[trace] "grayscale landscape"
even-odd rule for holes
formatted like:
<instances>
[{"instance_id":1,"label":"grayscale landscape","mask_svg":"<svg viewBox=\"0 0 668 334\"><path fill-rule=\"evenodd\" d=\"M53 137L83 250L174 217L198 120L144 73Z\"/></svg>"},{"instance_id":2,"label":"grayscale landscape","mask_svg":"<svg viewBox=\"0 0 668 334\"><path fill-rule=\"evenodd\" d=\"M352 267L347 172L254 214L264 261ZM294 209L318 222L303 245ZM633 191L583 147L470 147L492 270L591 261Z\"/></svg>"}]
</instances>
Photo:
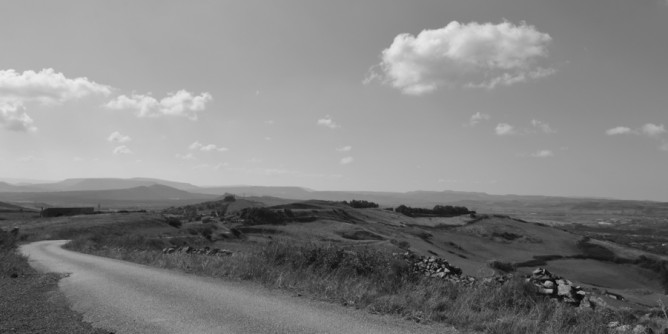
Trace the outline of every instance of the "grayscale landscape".
<instances>
[{"instance_id":1,"label":"grayscale landscape","mask_svg":"<svg viewBox=\"0 0 668 334\"><path fill-rule=\"evenodd\" d=\"M668 133L664 125L668 120L668 1L656 0L346 1L160 1L118 2L64 0L0 3L0 172L0 333L569 333L668 333Z\"/></svg>"}]
</instances>

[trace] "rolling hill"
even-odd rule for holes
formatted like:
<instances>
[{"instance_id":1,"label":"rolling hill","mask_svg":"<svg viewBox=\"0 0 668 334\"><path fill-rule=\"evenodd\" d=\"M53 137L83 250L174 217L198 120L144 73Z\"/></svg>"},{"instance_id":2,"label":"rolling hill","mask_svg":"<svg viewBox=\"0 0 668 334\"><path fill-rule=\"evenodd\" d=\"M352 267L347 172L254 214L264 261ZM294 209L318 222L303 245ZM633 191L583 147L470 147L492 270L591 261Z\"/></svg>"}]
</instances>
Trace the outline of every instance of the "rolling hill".
<instances>
[{"instance_id":1,"label":"rolling hill","mask_svg":"<svg viewBox=\"0 0 668 334\"><path fill-rule=\"evenodd\" d=\"M75 178L53 183L45 183L25 185L16 185L0 181L0 200L10 201L18 197L15 193L26 193L24 197L50 199L46 202L64 200L71 202L71 197L79 197L83 194L67 192L124 190L141 187L162 186L204 196L219 196L229 193L244 197L272 197L293 200L312 200L341 201L354 199L375 202L386 207L394 207L400 205L427 207L446 204L466 206L470 209L525 216L537 213L560 215L576 213L589 214L668 215L668 203L594 198L581 198L546 196L510 195L496 195L478 192L444 191L379 192L365 191L320 191L297 187L239 186L201 187L186 183L150 178ZM166 198L188 198L193 196L182 194L168 194ZM156 199L165 200L164 196L155 193ZM36 195L51 191L51 195ZM152 196L145 195L143 201Z\"/></svg>"},{"instance_id":2,"label":"rolling hill","mask_svg":"<svg viewBox=\"0 0 668 334\"><path fill-rule=\"evenodd\" d=\"M146 186L141 186L124 189L97 190L64 191L42 192L20 192L10 193L8 192L0 193L0 199L8 202L21 203L31 203L38 202L47 203L53 206L97 206L98 204L105 208L144 208L165 207L173 205L181 205L205 201L214 199L219 196L193 193L163 185L153 184Z\"/></svg>"}]
</instances>

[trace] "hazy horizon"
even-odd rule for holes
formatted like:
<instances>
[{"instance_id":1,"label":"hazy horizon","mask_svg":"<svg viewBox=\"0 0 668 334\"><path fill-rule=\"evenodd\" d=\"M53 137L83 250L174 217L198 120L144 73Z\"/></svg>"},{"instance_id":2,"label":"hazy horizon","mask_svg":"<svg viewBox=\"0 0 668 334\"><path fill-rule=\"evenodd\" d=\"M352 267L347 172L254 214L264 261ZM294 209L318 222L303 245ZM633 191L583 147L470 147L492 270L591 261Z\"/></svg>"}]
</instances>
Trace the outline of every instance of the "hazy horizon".
<instances>
[{"instance_id":1,"label":"hazy horizon","mask_svg":"<svg viewBox=\"0 0 668 334\"><path fill-rule=\"evenodd\" d=\"M601 0L391 1L339 2L317 1L118 1L0 2L0 12L9 13L0 23L4 51L0 58L0 178L57 181L70 178L118 178L149 177L204 186L246 185L261 186L293 186L319 190L382 191L449 190L506 194L630 199L668 202L668 69L668 0Z\"/></svg>"}]
</instances>

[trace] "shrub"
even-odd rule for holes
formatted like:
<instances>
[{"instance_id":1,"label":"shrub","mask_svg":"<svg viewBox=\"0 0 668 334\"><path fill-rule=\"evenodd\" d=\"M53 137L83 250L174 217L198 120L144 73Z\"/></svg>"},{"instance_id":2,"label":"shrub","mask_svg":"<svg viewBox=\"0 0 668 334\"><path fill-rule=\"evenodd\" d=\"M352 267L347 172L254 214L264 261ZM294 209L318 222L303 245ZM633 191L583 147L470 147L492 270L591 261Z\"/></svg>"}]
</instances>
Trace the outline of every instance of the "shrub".
<instances>
[{"instance_id":1,"label":"shrub","mask_svg":"<svg viewBox=\"0 0 668 334\"><path fill-rule=\"evenodd\" d=\"M174 217L165 217L165 222L171 226L176 228L180 228L182 226L182 222L178 218Z\"/></svg>"},{"instance_id":2,"label":"shrub","mask_svg":"<svg viewBox=\"0 0 668 334\"><path fill-rule=\"evenodd\" d=\"M354 200L354 199L349 202L344 201L343 203L350 206L354 208L378 208L379 206L378 204L373 202L362 200Z\"/></svg>"},{"instance_id":3,"label":"shrub","mask_svg":"<svg viewBox=\"0 0 668 334\"><path fill-rule=\"evenodd\" d=\"M245 225L264 225L262 224L277 225L284 224L286 220L285 214L281 211L277 211L266 208L258 207L253 207L249 208L245 208L239 212L239 217L245 220Z\"/></svg>"},{"instance_id":4,"label":"shrub","mask_svg":"<svg viewBox=\"0 0 668 334\"><path fill-rule=\"evenodd\" d=\"M506 273L514 272L515 271L515 267L516 266L511 263L498 261L497 260L493 260L488 263L489 266L493 269L499 270L500 271Z\"/></svg>"}]
</instances>

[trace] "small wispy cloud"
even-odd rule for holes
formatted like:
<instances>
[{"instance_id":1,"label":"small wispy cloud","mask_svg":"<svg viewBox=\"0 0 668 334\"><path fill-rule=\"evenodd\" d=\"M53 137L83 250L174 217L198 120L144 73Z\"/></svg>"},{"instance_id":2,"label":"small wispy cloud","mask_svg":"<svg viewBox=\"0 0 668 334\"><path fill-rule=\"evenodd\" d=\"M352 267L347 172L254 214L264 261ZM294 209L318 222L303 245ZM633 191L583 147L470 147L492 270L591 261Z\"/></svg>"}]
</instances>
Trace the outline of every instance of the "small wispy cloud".
<instances>
[{"instance_id":1,"label":"small wispy cloud","mask_svg":"<svg viewBox=\"0 0 668 334\"><path fill-rule=\"evenodd\" d=\"M125 145L121 145L116 147L112 151L114 155L124 155L133 154L133 151Z\"/></svg>"},{"instance_id":2,"label":"small wispy cloud","mask_svg":"<svg viewBox=\"0 0 668 334\"><path fill-rule=\"evenodd\" d=\"M229 149L225 147L221 147L214 144L203 144L198 141L196 141L187 147L191 150L199 150L205 152L214 152L212 151L225 152L229 150Z\"/></svg>"},{"instance_id":3,"label":"small wispy cloud","mask_svg":"<svg viewBox=\"0 0 668 334\"><path fill-rule=\"evenodd\" d=\"M196 158L192 153L189 153L185 154L177 154L174 156L178 159L185 160L196 160Z\"/></svg>"},{"instance_id":4,"label":"small wispy cloud","mask_svg":"<svg viewBox=\"0 0 668 334\"><path fill-rule=\"evenodd\" d=\"M517 134L517 133L513 126L509 124L505 123L500 123L496 126L495 130L496 134L500 136L511 135Z\"/></svg>"},{"instance_id":5,"label":"small wispy cloud","mask_svg":"<svg viewBox=\"0 0 668 334\"><path fill-rule=\"evenodd\" d=\"M618 127L611 128L605 131L606 134L611 136L624 134L628 134L632 133L632 131L629 127L621 126L616 126Z\"/></svg>"},{"instance_id":6,"label":"small wispy cloud","mask_svg":"<svg viewBox=\"0 0 668 334\"><path fill-rule=\"evenodd\" d=\"M348 152L352 150L352 146L348 145L349 146L345 146L337 148L336 147L336 151L341 152Z\"/></svg>"},{"instance_id":7,"label":"small wispy cloud","mask_svg":"<svg viewBox=\"0 0 668 334\"><path fill-rule=\"evenodd\" d=\"M531 157L540 158L544 158L553 157L554 155L554 153L550 150L540 150L531 154Z\"/></svg>"},{"instance_id":8,"label":"small wispy cloud","mask_svg":"<svg viewBox=\"0 0 668 334\"><path fill-rule=\"evenodd\" d=\"M552 129L548 123L534 119L532 120L531 121L531 125L536 129L537 129L542 132L548 134L555 133L557 132L553 129Z\"/></svg>"},{"instance_id":9,"label":"small wispy cloud","mask_svg":"<svg viewBox=\"0 0 668 334\"><path fill-rule=\"evenodd\" d=\"M470 126L474 126L483 121L487 121L491 119L491 115L479 112L477 112L471 116L468 125Z\"/></svg>"},{"instance_id":10,"label":"small wispy cloud","mask_svg":"<svg viewBox=\"0 0 668 334\"><path fill-rule=\"evenodd\" d=\"M195 95L185 90L180 90L169 94L159 100L148 94L142 94L120 95L103 106L109 109L120 110L135 110L138 117L157 117L166 115L177 116L182 116L194 121L198 119L198 112L205 110L208 103L213 100L212 95L207 92L202 93L199 95Z\"/></svg>"},{"instance_id":11,"label":"small wispy cloud","mask_svg":"<svg viewBox=\"0 0 668 334\"><path fill-rule=\"evenodd\" d=\"M663 124L646 123L642 126L638 128L634 129L624 126L620 126L606 130L606 134L611 136L613 135L630 134L639 136L643 136L660 142L659 149L663 151L668 151L668 139L665 139L663 135L666 134L667 130Z\"/></svg>"},{"instance_id":12,"label":"small wispy cloud","mask_svg":"<svg viewBox=\"0 0 668 334\"><path fill-rule=\"evenodd\" d=\"M641 129L642 133L643 133L648 136L653 137L657 137L667 132L663 124L658 125L650 123L646 123Z\"/></svg>"},{"instance_id":13,"label":"small wispy cloud","mask_svg":"<svg viewBox=\"0 0 668 334\"><path fill-rule=\"evenodd\" d=\"M349 156L345 157L340 160L340 164L344 165L351 164L353 161L354 163L354 158L352 156Z\"/></svg>"},{"instance_id":14,"label":"small wispy cloud","mask_svg":"<svg viewBox=\"0 0 668 334\"><path fill-rule=\"evenodd\" d=\"M321 126L327 127L331 129L335 129L340 127L340 125L335 122L331 117L331 116L328 115L323 118L317 120L317 124Z\"/></svg>"},{"instance_id":15,"label":"small wispy cloud","mask_svg":"<svg viewBox=\"0 0 668 334\"><path fill-rule=\"evenodd\" d=\"M114 143L126 143L131 141L132 139L130 136L124 135L117 131L116 131L112 133L107 137L107 141Z\"/></svg>"}]
</instances>

